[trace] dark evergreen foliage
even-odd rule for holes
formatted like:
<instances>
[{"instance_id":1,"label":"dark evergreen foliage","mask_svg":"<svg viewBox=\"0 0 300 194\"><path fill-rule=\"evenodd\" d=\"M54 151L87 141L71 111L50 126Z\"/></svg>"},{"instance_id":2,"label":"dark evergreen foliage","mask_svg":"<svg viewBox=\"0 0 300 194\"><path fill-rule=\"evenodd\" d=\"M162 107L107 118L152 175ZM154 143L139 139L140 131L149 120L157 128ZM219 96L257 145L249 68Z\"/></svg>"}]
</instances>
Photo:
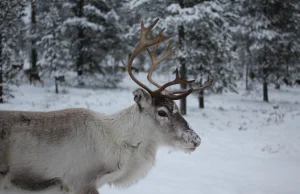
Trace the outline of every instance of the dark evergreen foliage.
<instances>
[{"instance_id":1,"label":"dark evergreen foliage","mask_svg":"<svg viewBox=\"0 0 300 194\"><path fill-rule=\"evenodd\" d=\"M18 84L18 74L22 67L22 54L21 45L19 41L21 41L22 23L21 17L23 16L23 12L25 5L25 1L15 0L2 0L0 3L0 103L2 103L8 98L13 96L11 92L12 90L12 85Z\"/></svg>"}]
</instances>

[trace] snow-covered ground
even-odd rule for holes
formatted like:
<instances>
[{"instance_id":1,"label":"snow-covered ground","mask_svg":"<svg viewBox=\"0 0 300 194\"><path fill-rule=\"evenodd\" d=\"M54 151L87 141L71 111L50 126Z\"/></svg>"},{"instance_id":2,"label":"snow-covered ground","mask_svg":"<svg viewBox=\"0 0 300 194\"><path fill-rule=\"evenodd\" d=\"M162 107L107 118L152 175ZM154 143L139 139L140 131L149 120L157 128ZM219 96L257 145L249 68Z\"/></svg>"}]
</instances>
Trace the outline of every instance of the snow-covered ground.
<instances>
[{"instance_id":1,"label":"snow-covered ground","mask_svg":"<svg viewBox=\"0 0 300 194\"><path fill-rule=\"evenodd\" d=\"M145 179L126 189L110 188L106 186L100 189L101 194L151 194L155 193L168 194L251 194L300 194L300 88L283 88L279 91L270 89L270 103L263 103L260 96L255 95L229 94L206 96L206 106L204 110L199 110L196 96L188 96L188 113L185 117L202 139L202 143L196 151L190 155L179 152L171 152L167 149L161 149L158 154L156 165ZM122 89L108 90L98 90L67 88L67 93L55 95L53 86L44 88L25 85L20 87L15 99L11 99L9 103L0 105L0 109L21 110L54 110L69 107L86 107L100 112L111 113L118 111L132 104L133 100L131 92L136 86L128 77L122 84ZM139 75L141 80L143 75Z\"/></svg>"}]
</instances>

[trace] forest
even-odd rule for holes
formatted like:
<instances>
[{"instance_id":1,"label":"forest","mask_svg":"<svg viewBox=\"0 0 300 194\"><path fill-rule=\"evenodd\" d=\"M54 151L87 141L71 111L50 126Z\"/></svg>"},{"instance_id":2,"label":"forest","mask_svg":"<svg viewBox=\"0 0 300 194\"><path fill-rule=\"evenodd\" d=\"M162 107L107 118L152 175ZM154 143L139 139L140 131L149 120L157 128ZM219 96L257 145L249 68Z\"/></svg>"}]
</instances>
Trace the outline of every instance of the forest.
<instances>
[{"instance_id":1,"label":"forest","mask_svg":"<svg viewBox=\"0 0 300 194\"><path fill-rule=\"evenodd\" d=\"M138 40L141 20L148 24L158 18L160 19L156 32L161 28L166 28L166 34L174 34L174 39L179 45L177 52L156 69L156 73L173 72L178 68L181 77L196 79L196 85L202 85L211 77L214 81L214 85L205 92L221 94L225 92L231 92L238 93L238 85L242 84L247 92L257 92L257 87L261 88L263 102L269 102L269 96L268 91L270 87L280 90L282 85L292 87L300 85L300 2L296 0L229 0L155 0L151 1L143 0L53 0L49 1L33 0L2 0L0 4L0 103L8 102L17 86L30 82L43 85L45 81L51 85L56 85L57 94L62 83L71 87L90 88L118 88L127 73L122 61L128 58ZM146 72L149 68L149 58L145 55L140 55L135 62L134 69L135 73ZM199 107L204 108L204 95L202 90L199 94ZM180 104L182 115L186 112L186 99L181 99ZM182 83L181 88L192 87Z\"/></svg>"},{"instance_id":2,"label":"forest","mask_svg":"<svg viewBox=\"0 0 300 194\"><path fill-rule=\"evenodd\" d=\"M105 143L113 134L123 140L113 147L117 149L121 145L131 150L140 151L141 137L166 144L159 135L158 118L169 123L169 114L178 115L176 104L184 120L184 126L166 123L183 131L182 126L188 127L198 134L197 149L189 153L179 152L171 147L161 147L155 154L150 151L153 145L143 147L146 151L139 155L145 162L153 163L143 153L150 153L156 156L155 167L139 182L126 189L115 188L108 184L101 186L101 194L184 194L299 194L300 186L300 43L300 0L0 0L0 159L0 188L0 194L25 194L18 190L6 191L1 180L7 181L3 172L10 173L12 169L19 172L19 168L1 168L1 163L10 162L12 155L16 157L11 164L32 165L26 173L15 176L20 180L30 174L35 158L44 157L43 161L38 159L35 167L42 170L29 179L36 183L45 183L33 177L54 176L63 165L77 178L83 170L79 164L94 168L85 172L92 175L101 171L102 175L110 174L111 170L95 169L86 156L104 159L96 154L84 155L88 150L106 149L104 153L115 154ZM182 83L169 87L178 91L203 86L213 80L212 85L174 102L172 110L161 116L155 103L144 110L133 92L139 87L129 74L129 68L125 65L139 41L143 21L146 27L153 23L158 17L159 21L151 31L150 37L154 37L164 29L164 35L173 35L171 49L178 48L154 69L153 80L161 85L179 77L185 80L196 80L191 84ZM146 78L152 62L151 54L143 50L134 60L131 71L135 78L148 87L155 88ZM68 117L51 112L70 108L83 108L98 115L91 119L75 116ZM87 145L82 149L75 144L70 132L103 131L104 137L86 133L78 138L79 145ZM150 48L160 56L164 56L164 49L168 47L166 42ZM166 138L184 134L168 127ZM8 119L16 109L20 114L21 125L16 119ZM128 144L124 138L138 137L136 144ZM57 187L46 194L61 194L62 187ZM21 138L7 140L6 136L12 136L12 131ZM146 133L149 114L153 124ZM33 114L42 119L37 121L28 119ZM18 148L20 157L8 147ZM43 112L50 112L48 117L40 117ZM138 107L133 114L128 107ZM117 166L121 171L123 156ZM35 152L36 148L46 148L39 152ZM33 182L22 181L32 187ZM98 127L87 129L87 124ZM95 118L101 119L101 124L95 122ZM127 162L138 166L139 162ZM33 132L27 132L31 125ZM123 122L115 124L118 119ZM131 159L136 155L127 156ZM122 120L118 118L129 116ZM178 121L178 116L173 120Z\"/></svg>"}]
</instances>

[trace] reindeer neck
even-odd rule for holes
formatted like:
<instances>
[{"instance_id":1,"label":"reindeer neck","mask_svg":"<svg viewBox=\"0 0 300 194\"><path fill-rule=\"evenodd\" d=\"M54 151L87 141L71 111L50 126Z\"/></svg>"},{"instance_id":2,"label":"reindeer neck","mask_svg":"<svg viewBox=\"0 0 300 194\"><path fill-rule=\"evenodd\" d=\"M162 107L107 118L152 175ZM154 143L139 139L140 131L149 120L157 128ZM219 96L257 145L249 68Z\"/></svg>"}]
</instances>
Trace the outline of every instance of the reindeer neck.
<instances>
[{"instance_id":1,"label":"reindeer neck","mask_svg":"<svg viewBox=\"0 0 300 194\"><path fill-rule=\"evenodd\" d=\"M156 136L155 130L153 128L154 125L152 119L140 112L139 107L135 104L131 106L120 111L119 112L109 116L108 123L111 133L113 137L117 142L121 144L125 143L129 144L134 147L135 147L141 144L146 144L153 143L157 144L155 136Z\"/></svg>"}]
</instances>

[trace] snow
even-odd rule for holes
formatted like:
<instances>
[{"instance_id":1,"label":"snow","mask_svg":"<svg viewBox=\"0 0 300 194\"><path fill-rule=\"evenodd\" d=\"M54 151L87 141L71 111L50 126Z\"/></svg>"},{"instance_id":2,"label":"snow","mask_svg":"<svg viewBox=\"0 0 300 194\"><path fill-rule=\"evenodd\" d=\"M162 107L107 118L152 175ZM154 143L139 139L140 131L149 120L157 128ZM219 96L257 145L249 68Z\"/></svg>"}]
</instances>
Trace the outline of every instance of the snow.
<instances>
[{"instance_id":1,"label":"snow","mask_svg":"<svg viewBox=\"0 0 300 194\"><path fill-rule=\"evenodd\" d=\"M65 21L64 22L65 26L66 25L74 26L79 25L84 28L89 28L96 31L98 30L100 31L104 31L104 27L100 25L98 25L94 23L87 21L87 18L81 17L83 18L75 17L73 18L69 18Z\"/></svg>"},{"instance_id":2,"label":"snow","mask_svg":"<svg viewBox=\"0 0 300 194\"><path fill-rule=\"evenodd\" d=\"M128 6L130 10L134 9L134 8L138 7L143 4L147 2L147 0L133 0L129 2L127 6Z\"/></svg>"},{"instance_id":3,"label":"snow","mask_svg":"<svg viewBox=\"0 0 300 194\"><path fill-rule=\"evenodd\" d=\"M29 24L30 22L31 17L30 19L31 7L29 3L25 8L24 13L24 17L23 15L22 20L25 24Z\"/></svg>"},{"instance_id":4,"label":"snow","mask_svg":"<svg viewBox=\"0 0 300 194\"><path fill-rule=\"evenodd\" d=\"M84 7L84 11L88 13L87 14L95 15L101 17L105 18L106 19L107 19L107 15L106 14L101 12L99 9L94 6L90 5L85 5Z\"/></svg>"},{"instance_id":5,"label":"snow","mask_svg":"<svg viewBox=\"0 0 300 194\"><path fill-rule=\"evenodd\" d=\"M180 194L184 193L197 194L300 194L300 88L283 88L278 91L271 89L269 95L270 103L263 103L261 95L247 94L239 89L240 95L234 94L212 95L206 96L206 107L202 110L198 109L197 98L193 96L188 96L188 113L185 117L202 139L200 147L190 155L164 148L158 152L156 165L145 179L126 189L111 188L106 186L98 190L102 193L109 194L151 194L156 193L171 194ZM134 103L131 92L137 86L126 76L124 82L120 84L121 88L112 90L101 90L65 88L66 93L55 95L53 86L45 86L45 88L22 85L15 94L16 98L9 101L9 103L0 105L0 109L21 110L41 110L45 111L73 107L84 107L106 113L114 113ZM146 76L142 73L136 76L144 81ZM163 76L155 77L161 81L166 80ZM167 80L173 78L166 76Z\"/></svg>"},{"instance_id":6,"label":"snow","mask_svg":"<svg viewBox=\"0 0 300 194\"><path fill-rule=\"evenodd\" d=\"M187 22L190 23L194 22L198 22L198 20L204 20L205 22L205 18L209 17L210 19L215 20L222 18L220 14L218 14L223 12L222 8L217 4L213 2L208 2L194 6L190 8L181 8L179 4L172 4L167 7L166 10L170 13L176 15L168 16L165 18L166 22L174 20L178 22L183 23Z\"/></svg>"}]
</instances>

